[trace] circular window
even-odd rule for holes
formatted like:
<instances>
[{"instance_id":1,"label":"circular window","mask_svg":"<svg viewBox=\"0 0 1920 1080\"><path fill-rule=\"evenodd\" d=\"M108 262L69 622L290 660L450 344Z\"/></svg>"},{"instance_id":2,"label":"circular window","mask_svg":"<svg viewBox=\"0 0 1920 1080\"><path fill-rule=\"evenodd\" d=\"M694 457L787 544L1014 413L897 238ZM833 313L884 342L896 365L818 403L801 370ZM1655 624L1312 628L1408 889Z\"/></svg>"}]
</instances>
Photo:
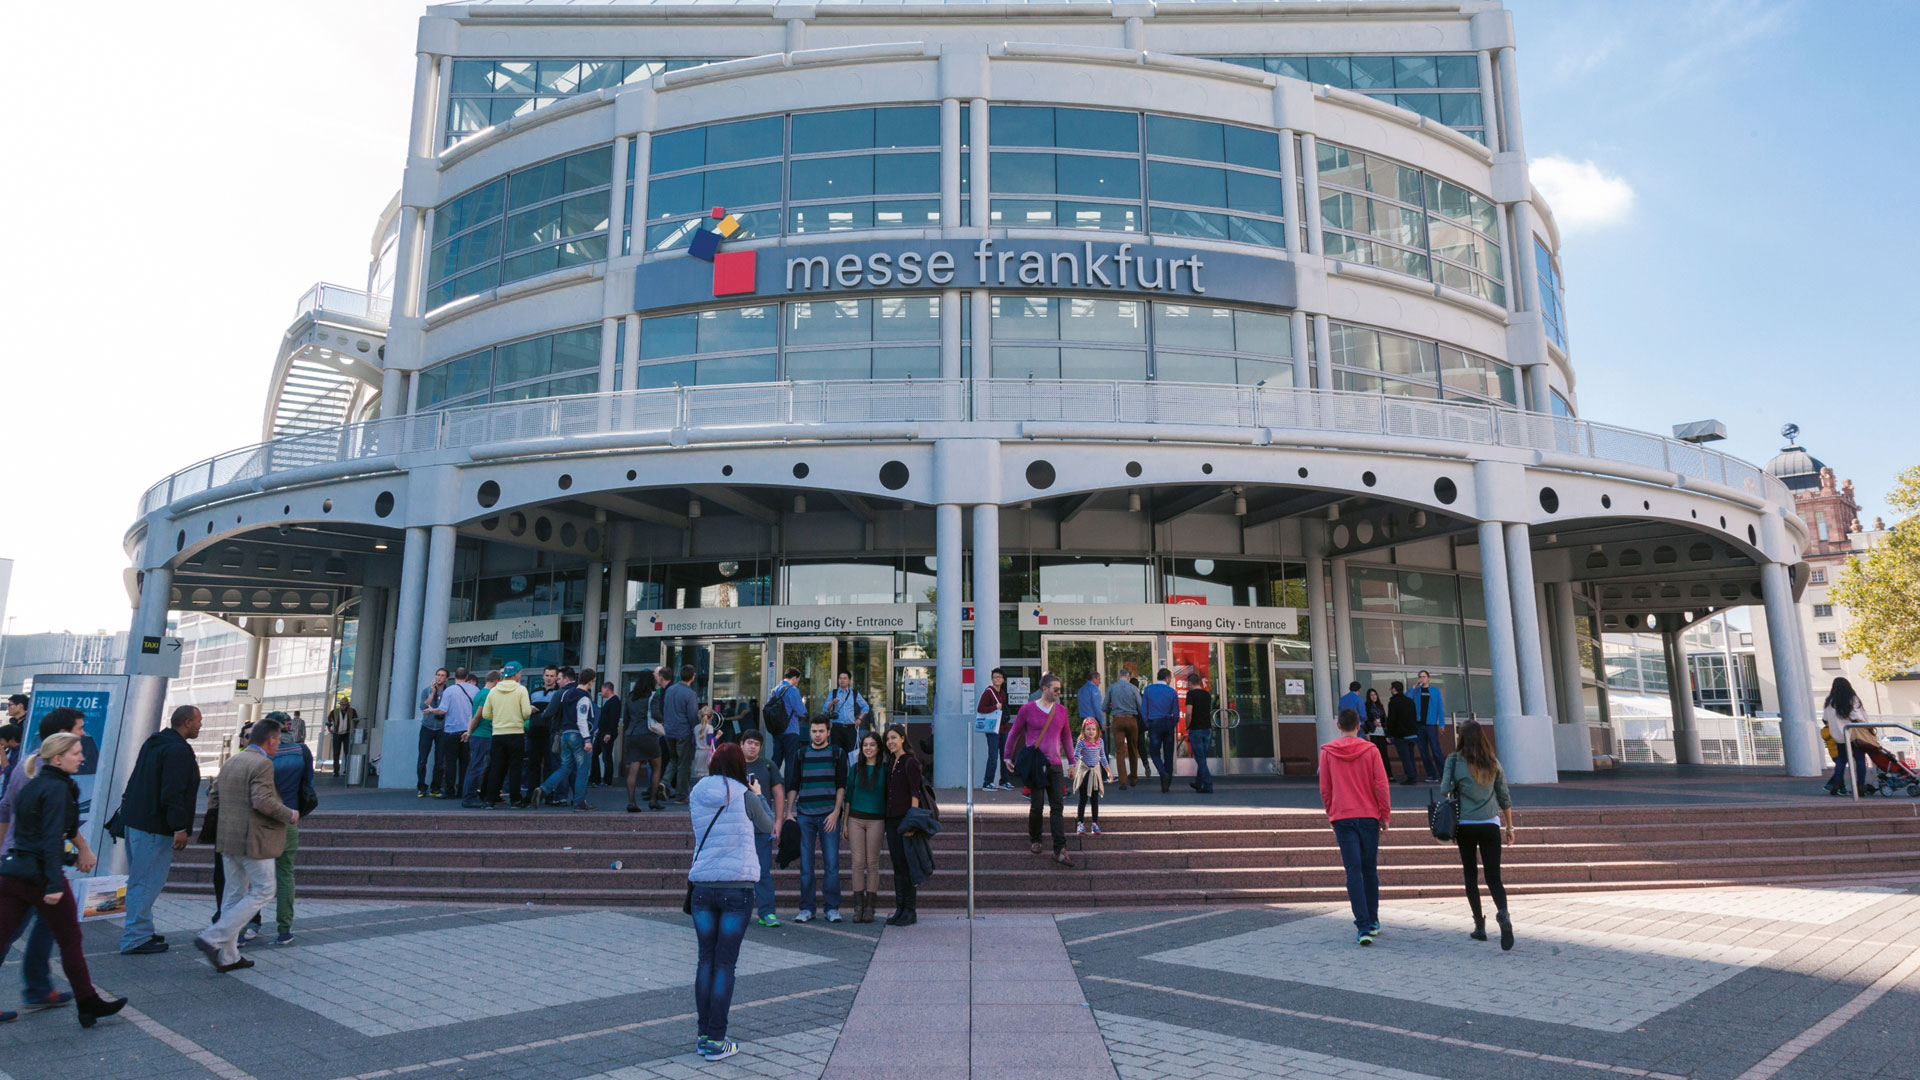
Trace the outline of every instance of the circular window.
<instances>
[{"instance_id":1,"label":"circular window","mask_svg":"<svg viewBox=\"0 0 1920 1080\"><path fill-rule=\"evenodd\" d=\"M1211 463L1203 463L1201 470L1204 475L1211 475L1215 469Z\"/></svg>"},{"instance_id":2,"label":"circular window","mask_svg":"<svg viewBox=\"0 0 1920 1080\"><path fill-rule=\"evenodd\" d=\"M210 519L205 525L205 532L209 535L211 535L213 528L213 523Z\"/></svg>"},{"instance_id":3,"label":"circular window","mask_svg":"<svg viewBox=\"0 0 1920 1080\"><path fill-rule=\"evenodd\" d=\"M551 540L553 533L552 521L543 515L535 520L534 531L536 540L543 542Z\"/></svg>"},{"instance_id":4,"label":"circular window","mask_svg":"<svg viewBox=\"0 0 1920 1080\"><path fill-rule=\"evenodd\" d=\"M1611 508L1612 503L1610 495L1603 495L1600 500L1603 508Z\"/></svg>"},{"instance_id":5,"label":"circular window","mask_svg":"<svg viewBox=\"0 0 1920 1080\"><path fill-rule=\"evenodd\" d=\"M184 541L185 535L184 530L180 530L177 534L176 541L176 551L183 550L184 546Z\"/></svg>"},{"instance_id":6,"label":"circular window","mask_svg":"<svg viewBox=\"0 0 1920 1080\"><path fill-rule=\"evenodd\" d=\"M1340 524L1334 527L1330 537L1334 546L1341 549L1346 548L1350 542L1350 531L1348 525Z\"/></svg>"},{"instance_id":7,"label":"circular window","mask_svg":"<svg viewBox=\"0 0 1920 1080\"><path fill-rule=\"evenodd\" d=\"M527 519L523 513L516 511L507 515L507 527L510 534L516 537L523 536L527 528Z\"/></svg>"},{"instance_id":8,"label":"circular window","mask_svg":"<svg viewBox=\"0 0 1920 1080\"><path fill-rule=\"evenodd\" d=\"M1643 510L1648 510L1649 512L1651 508L1650 501L1643 500Z\"/></svg>"},{"instance_id":9,"label":"circular window","mask_svg":"<svg viewBox=\"0 0 1920 1080\"><path fill-rule=\"evenodd\" d=\"M792 468L792 475L797 479L804 479L810 474L810 468L805 462L795 464Z\"/></svg>"},{"instance_id":10,"label":"circular window","mask_svg":"<svg viewBox=\"0 0 1920 1080\"><path fill-rule=\"evenodd\" d=\"M569 490L573 484L573 479L570 474L562 474L558 477L557 484L561 490Z\"/></svg>"},{"instance_id":11,"label":"circular window","mask_svg":"<svg viewBox=\"0 0 1920 1080\"><path fill-rule=\"evenodd\" d=\"M1297 477L1304 479L1308 477L1310 471L1305 467L1301 467L1297 469Z\"/></svg>"},{"instance_id":12,"label":"circular window","mask_svg":"<svg viewBox=\"0 0 1920 1080\"><path fill-rule=\"evenodd\" d=\"M637 480L637 471L629 469L626 473L626 479L630 482Z\"/></svg>"},{"instance_id":13,"label":"circular window","mask_svg":"<svg viewBox=\"0 0 1920 1080\"><path fill-rule=\"evenodd\" d=\"M1137 478L1142 475L1142 465L1137 461L1129 461L1125 467L1126 474L1131 478Z\"/></svg>"},{"instance_id":14,"label":"circular window","mask_svg":"<svg viewBox=\"0 0 1920 1080\"><path fill-rule=\"evenodd\" d=\"M383 491L376 497L374 508L377 517L384 518L390 515L395 505L395 496L389 491Z\"/></svg>"},{"instance_id":15,"label":"circular window","mask_svg":"<svg viewBox=\"0 0 1920 1080\"><path fill-rule=\"evenodd\" d=\"M1055 468L1048 461L1040 460L1029 464L1025 471L1025 477L1029 486L1038 490L1044 490L1050 488L1056 481L1057 477Z\"/></svg>"},{"instance_id":16,"label":"circular window","mask_svg":"<svg viewBox=\"0 0 1920 1080\"><path fill-rule=\"evenodd\" d=\"M1557 493L1551 488L1542 488L1539 493L1539 503L1548 514L1557 513L1560 503Z\"/></svg>"},{"instance_id":17,"label":"circular window","mask_svg":"<svg viewBox=\"0 0 1920 1080\"><path fill-rule=\"evenodd\" d=\"M1724 530L1727 526L1727 521L1725 516L1719 516L1719 527Z\"/></svg>"},{"instance_id":18,"label":"circular window","mask_svg":"<svg viewBox=\"0 0 1920 1080\"><path fill-rule=\"evenodd\" d=\"M734 469L733 465L724 465L721 471L723 476L729 476L733 475Z\"/></svg>"},{"instance_id":19,"label":"circular window","mask_svg":"<svg viewBox=\"0 0 1920 1080\"><path fill-rule=\"evenodd\" d=\"M477 492L477 501L482 508L489 508L495 505L499 500L501 493L498 483L488 479L480 485Z\"/></svg>"},{"instance_id":20,"label":"circular window","mask_svg":"<svg viewBox=\"0 0 1920 1080\"><path fill-rule=\"evenodd\" d=\"M562 524L560 532L561 544L568 546L573 546L578 538L578 532L576 526L570 522Z\"/></svg>"},{"instance_id":21,"label":"circular window","mask_svg":"<svg viewBox=\"0 0 1920 1080\"><path fill-rule=\"evenodd\" d=\"M497 516L484 518L481 522L482 527L488 531L494 531L499 525L501 519Z\"/></svg>"},{"instance_id":22,"label":"circular window","mask_svg":"<svg viewBox=\"0 0 1920 1080\"><path fill-rule=\"evenodd\" d=\"M1371 543L1375 535L1375 529L1372 522L1363 520L1355 526L1355 535L1359 543L1364 544Z\"/></svg>"},{"instance_id":23,"label":"circular window","mask_svg":"<svg viewBox=\"0 0 1920 1080\"><path fill-rule=\"evenodd\" d=\"M906 486L910 478L910 469L902 462L894 460L885 463L879 470L879 480L886 489L896 491Z\"/></svg>"},{"instance_id":24,"label":"circular window","mask_svg":"<svg viewBox=\"0 0 1920 1080\"><path fill-rule=\"evenodd\" d=\"M329 498L324 500L323 499L322 508L323 513L330 513L333 508L333 501Z\"/></svg>"},{"instance_id":25,"label":"circular window","mask_svg":"<svg viewBox=\"0 0 1920 1080\"><path fill-rule=\"evenodd\" d=\"M1366 486L1370 488L1376 485L1377 481L1376 474L1370 470L1362 473L1362 483Z\"/></svg>"},{"instance_id":26,"label":"circular window","mask_svg":"<svg viewBox=\"0 0 1920 1080\"><path fill-rule=\"evenodd\" d=\"M600 536L598 530L593 527L588 527L584 532L583 538L584 546L588 549L594 551L598 551L600 547Z\"/></svg>"},{"instance_id":27,"label":"circular window","mask_svg":"<svg viewBox=\"0 0 1920 1080\"><path fill-rule=\"evenodd\" d=\"M1456 483L1447 477L1441 477L1435 481L1434 490L1436 499L1442 503L1449 505L1456 501L1458 493Z\"/></svg>"},{"instance_id":28,"label":"circular window","mask_svg":"<svg viewBox=\"0 0 1920 1080\"><path fill-rule=\"evenodd\" d=\"M1750 544L1757 546L1757 534L1754 526L1750 525L1746 528Z\"/></svg>"}]
</instances>

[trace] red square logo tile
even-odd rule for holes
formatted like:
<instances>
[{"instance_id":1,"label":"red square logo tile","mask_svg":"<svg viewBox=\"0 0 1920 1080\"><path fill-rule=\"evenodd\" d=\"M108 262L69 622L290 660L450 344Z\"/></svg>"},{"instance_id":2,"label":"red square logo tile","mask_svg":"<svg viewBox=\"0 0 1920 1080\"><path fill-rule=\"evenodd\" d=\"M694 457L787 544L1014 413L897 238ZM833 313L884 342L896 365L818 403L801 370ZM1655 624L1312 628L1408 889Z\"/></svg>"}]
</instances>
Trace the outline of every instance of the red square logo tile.
<instances>
[{"instance_id":1,"label":"red square logo tile","mask_svg":"<svg viewBox=\"0 0 1920 1080\"><path fill-rule=\"evenodd\" d=\"M713 268L713 294L717 297L754 293L755 289L756 267L756 251L749 250L734 252L723 252L715 254Z\"/></svg>"}]
</instances>

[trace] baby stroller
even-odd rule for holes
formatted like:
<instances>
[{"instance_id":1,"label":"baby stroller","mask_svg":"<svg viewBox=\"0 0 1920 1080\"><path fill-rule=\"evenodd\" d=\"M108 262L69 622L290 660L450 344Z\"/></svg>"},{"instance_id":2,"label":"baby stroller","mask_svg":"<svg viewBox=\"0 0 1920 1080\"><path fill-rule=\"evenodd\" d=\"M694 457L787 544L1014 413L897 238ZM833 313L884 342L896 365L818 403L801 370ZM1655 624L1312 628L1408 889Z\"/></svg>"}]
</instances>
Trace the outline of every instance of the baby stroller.
<instances>
[{"instance_id":1,"label":"baby stroller","mask_svg":"<svg viewBox=\"0 0 1920 1080\"><path fill-rule=\"evenodd\" d=\"M1909 797L1920 797L1920 774L1893 753L1878 745L1867 747L1867 758L1879 772L1879 794L1891 796L1896 788L1903 787Z\"/></svg>"}]
</instances>

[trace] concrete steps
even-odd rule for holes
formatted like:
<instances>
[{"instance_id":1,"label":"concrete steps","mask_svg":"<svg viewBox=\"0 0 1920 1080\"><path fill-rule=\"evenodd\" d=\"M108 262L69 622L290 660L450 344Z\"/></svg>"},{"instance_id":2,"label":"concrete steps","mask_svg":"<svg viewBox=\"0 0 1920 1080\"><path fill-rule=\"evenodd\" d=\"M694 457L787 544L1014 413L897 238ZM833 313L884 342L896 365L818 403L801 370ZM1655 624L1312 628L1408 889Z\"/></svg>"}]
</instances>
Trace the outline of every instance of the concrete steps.
<instances>
[{"instance_id":1,"label":"concrete steps","mask_svg":"<svg viewBox=\"0 0 1920 1080\"><path fill-rule=\"evenodd\" d=\"M316 817L300 834L299 891L304 897L425 900L509 904L678 905L693 842L685 812L631 814L447 810L438 812L342 813ZM1732 882L1831 881L1871 874L1920 873L1920 804L1904 801L1522 811L1518 842L1503 855L1506 883L1516 893L1713 885ZM976 902L991 909L1196 906L1209 904L1334 901L1344 899L1344 876L1323 815L1306 811L1207 809L1184 814L1131 809L1107 815L1105 834L1069 837L1075 868L1062 868L1028 850L1024 815L997 808L976 818ZM1457 851L1428 837L1423 812L1402 811L1382 841L1382 892L1395 897L1452 896L1461 886ZM965 904L965 821L954 807L947 811L948 831L934 841L940 871L921 895L929 908ZM187 893L210 891L211 851L197 845L176 858L171 885ZM797 885L797 868L775 871L776 890L790 902Z\"/></svg>"}]
</instances>

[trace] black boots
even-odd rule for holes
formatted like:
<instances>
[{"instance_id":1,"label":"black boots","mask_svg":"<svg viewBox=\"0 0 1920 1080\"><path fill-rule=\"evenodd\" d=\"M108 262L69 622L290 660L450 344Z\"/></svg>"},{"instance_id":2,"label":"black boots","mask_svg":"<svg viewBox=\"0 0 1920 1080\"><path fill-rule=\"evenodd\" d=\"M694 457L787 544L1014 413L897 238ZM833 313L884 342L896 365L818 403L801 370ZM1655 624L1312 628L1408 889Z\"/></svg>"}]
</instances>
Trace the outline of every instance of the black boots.
<instances>
[{"instance_id":1,"label":"black boots","mask_svg":"<svg viewBox=\"0 0 1920 1080\"><path fill-rule=\"evenodd\" d=\"M119 1012L127 1002L126 998L111 999L96 996L89 998L82 998L75 1001L77 1017L81 1028L91 1028L99 1018L111 1016Z\"/></svg>"},{"instance_id":2,"label":"black boots","mask_svg":"<svg viewBox=\"0 0 1920 1080\"><path fill-rule=\"evenodd\" d=\"M1476 915L1474 918L1474 928L1469 935L1473 940L1480 941L1487 941L1488 937L1485 927L1485 920L1483 916Z\"/></svg>"},{"instance_id":3,"label":"black boots","mask_svg":"<svg viewBox=\"0 0 1920 1080\"><path fill-rule=\"evenodd\" d=\"M1500 910L1496 912L1496 920L1500 929L1500 943L1503 951L1512 949L1514 942L1514 934L1510 918L1507 911Z\"/></svg>"},{"instance_id":4,"label":"black boots","mask_svg":"<svg viewBox=\"0 0 1920 1080\"><path fill-rule=\"evenodd\" d=\"M904 910L898 922L893 924L902 927L915 925L917 921L917 897L910 893L905 900Z\"/></svg>"}]
</instances>

